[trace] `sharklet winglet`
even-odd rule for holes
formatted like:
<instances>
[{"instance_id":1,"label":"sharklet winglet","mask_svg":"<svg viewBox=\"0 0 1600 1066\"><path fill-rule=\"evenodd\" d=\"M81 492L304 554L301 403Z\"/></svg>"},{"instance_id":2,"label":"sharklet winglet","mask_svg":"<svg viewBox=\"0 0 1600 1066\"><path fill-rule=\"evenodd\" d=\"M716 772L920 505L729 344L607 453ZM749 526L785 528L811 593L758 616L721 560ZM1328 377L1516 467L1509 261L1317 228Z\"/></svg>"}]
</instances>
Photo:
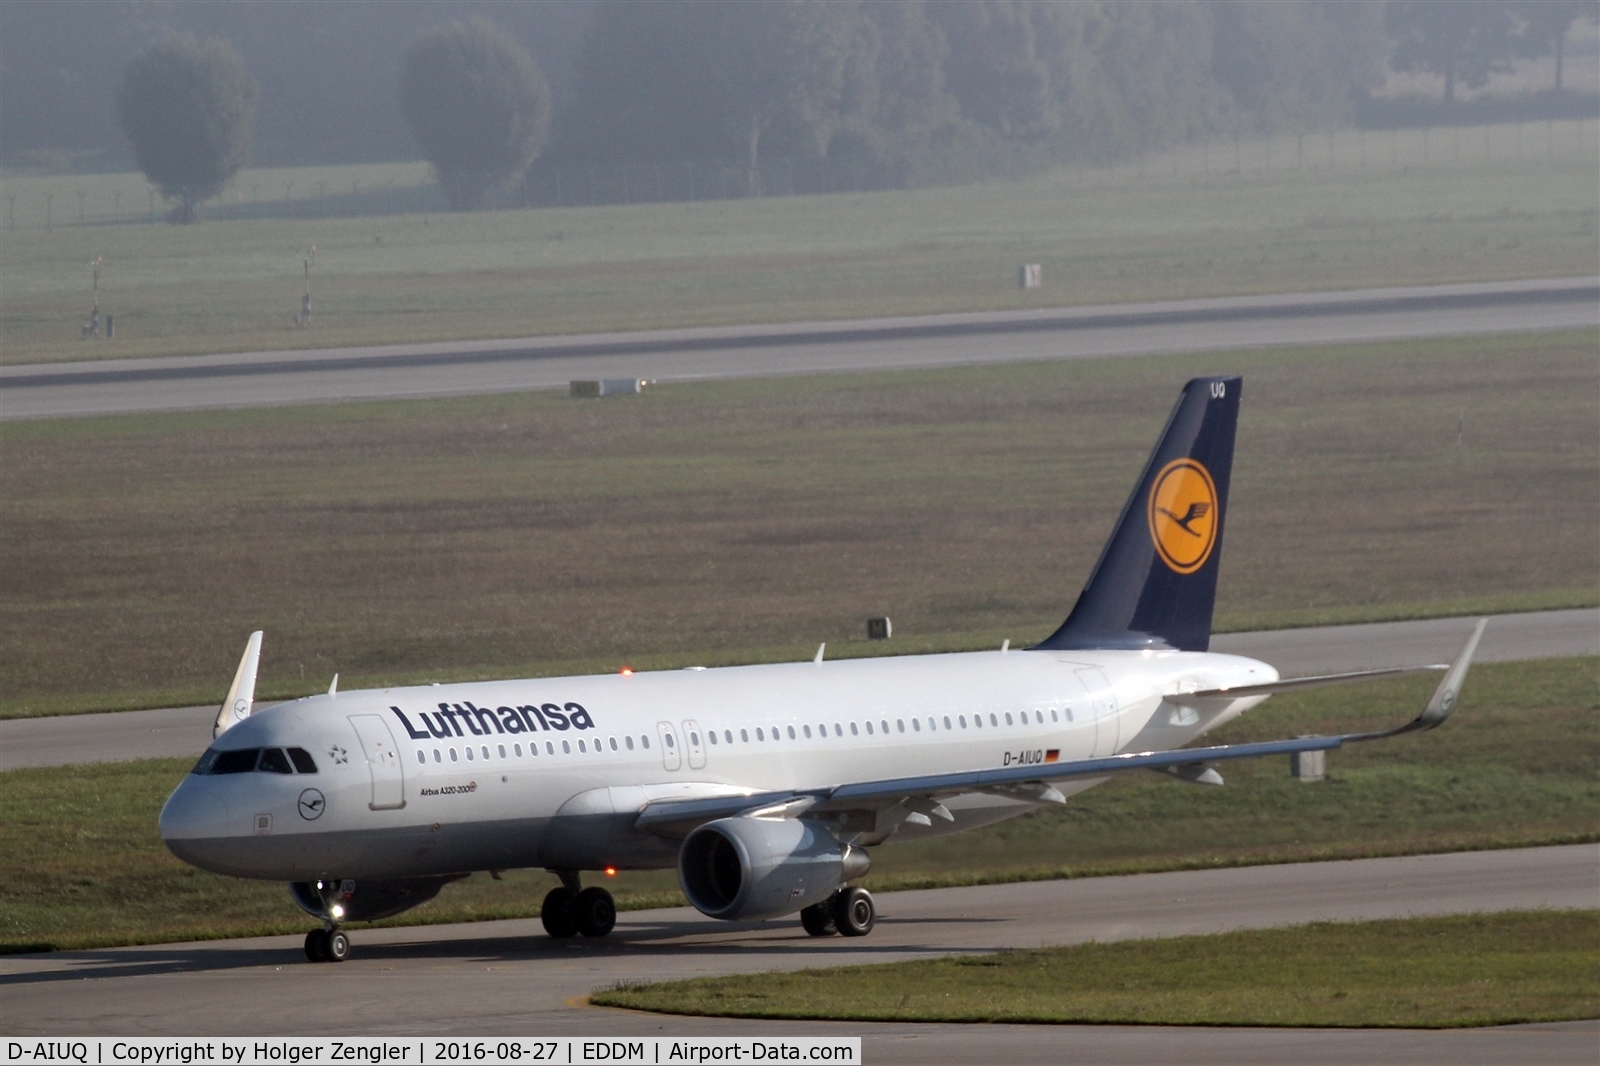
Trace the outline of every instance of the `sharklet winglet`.
<instances>
[{"instance_id":1,"label":"sharklet winglet","mask_svg":"<svg viewBox=\"0 0 1600 1066\"><path fill-rule=\"evenodd\" d=\"M255 631L250 636L227 697L221 706L213 727L213 739L251 715L263 632Z\"/></svg>"}]
</instances>

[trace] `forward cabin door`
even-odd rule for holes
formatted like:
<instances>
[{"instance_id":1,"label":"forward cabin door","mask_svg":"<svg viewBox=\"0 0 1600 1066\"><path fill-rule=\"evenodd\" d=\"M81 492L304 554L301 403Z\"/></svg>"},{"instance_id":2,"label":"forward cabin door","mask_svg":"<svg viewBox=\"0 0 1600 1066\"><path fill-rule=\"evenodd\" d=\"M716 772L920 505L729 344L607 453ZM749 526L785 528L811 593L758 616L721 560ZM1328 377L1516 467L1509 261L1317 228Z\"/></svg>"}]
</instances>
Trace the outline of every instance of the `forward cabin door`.
<instances>
[{"instance_id":1,"label":"forward cabin door","mask_svg":"<svg viewBox=\"0 0 1600 1066\"><path fill-rule=\"evenodd\" d=\"M405 804L403 766L395 741L386 721L378 715L351 715L349 719L357 733L369 768L372 790L369 806L374 810L403 808Z\"/></svg>"},{"instance_id":2,"label":"forward cabin door","mask_svg":"<svg viewBox=\"0 0 1600 1066\"><path fill-rule=\"evenodd\" d=\"M682 757L677 737L672 723L663 721L657 723L658 735L661 746L664 768L669 771L675 771L681 768Z\"/></svg>"},{"instance_id":3,"label":"forward cabin door","mask_svg":"<svg viewBox=\"0 0 1600 1066\"><path fill-rule=\"evenodd\" d=\"M1096 757L1110 756L1116 752L1120 742L1118 709L1115 695L1103 671L1097 668L1082 668L1076 672L1085 689L1090 711L1095 723L1095 742L1094 753Z\"/></svg>"}]
</instances>

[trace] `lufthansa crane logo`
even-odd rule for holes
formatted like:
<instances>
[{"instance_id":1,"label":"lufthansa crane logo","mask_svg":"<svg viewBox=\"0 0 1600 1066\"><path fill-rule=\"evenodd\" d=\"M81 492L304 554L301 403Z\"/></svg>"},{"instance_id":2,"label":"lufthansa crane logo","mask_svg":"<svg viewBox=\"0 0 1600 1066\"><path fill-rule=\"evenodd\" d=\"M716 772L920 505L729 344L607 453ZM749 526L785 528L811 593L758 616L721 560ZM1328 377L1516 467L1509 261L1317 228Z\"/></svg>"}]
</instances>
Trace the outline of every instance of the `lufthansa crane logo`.
<instances>
[{"instance_id":1,"label":"lufthansa crane logo","mask_svg":"<svg viewBox=\"0 0 1600 1066\"><path fill-rule=\"evenodd\" d=\"M314 788L307 788L300 794L297 805L301 817L307 820L317 820L325 811L325 798L319 790Z\"/></svg>"},{"instance_id":2,"label":"lufthansa crane logo","mask_svg":"<svg viewBox=\"0 0 1600 1066\"><path fill-rule=\"evenodd\" d=\"M1149 493L1147 516L1152 541L1159 555L1169 568L1180 574L1194 573L1206 563L1216 542L1219 514L1217 491L1209 471L1197 460L1185 457L1169 462L1156 476Z\"/></svg>"}]
</instances>

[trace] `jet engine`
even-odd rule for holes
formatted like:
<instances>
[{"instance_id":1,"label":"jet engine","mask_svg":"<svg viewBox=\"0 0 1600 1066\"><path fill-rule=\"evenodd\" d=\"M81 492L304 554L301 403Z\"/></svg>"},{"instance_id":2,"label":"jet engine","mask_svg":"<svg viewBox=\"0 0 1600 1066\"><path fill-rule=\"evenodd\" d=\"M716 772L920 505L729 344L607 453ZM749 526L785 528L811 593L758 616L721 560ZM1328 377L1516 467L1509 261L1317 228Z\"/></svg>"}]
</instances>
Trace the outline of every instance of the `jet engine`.
<instances>
[{"instance_id":1,"label":"jet engine","mask_svg":"<svg viewBox=\"0 0 1600 1066\"><path fill-rule=\"evenodd\" d=\"M337 923L377 920L395 915L434 898L444 885L468 875L456 874L443 876L386 880L328 880L292 883L288 886L294 901L307 913L320 920L331 920Z\"/></svg>"},{"instance_id":2,"label":"jet engine","mask_svg":"<svg viewBox=\"0 0 1600 1066\"><path fill-rule=\"evenodd\" d=\"M730 817L707 823L691 832L684 841L679 854L679 882L690 903L709 917L726 920L756 920L791 914L828 898L842 883L867 874L871 860L863 850L839 843L827 829L807 820Z\"/></svg>"}]
</instances>

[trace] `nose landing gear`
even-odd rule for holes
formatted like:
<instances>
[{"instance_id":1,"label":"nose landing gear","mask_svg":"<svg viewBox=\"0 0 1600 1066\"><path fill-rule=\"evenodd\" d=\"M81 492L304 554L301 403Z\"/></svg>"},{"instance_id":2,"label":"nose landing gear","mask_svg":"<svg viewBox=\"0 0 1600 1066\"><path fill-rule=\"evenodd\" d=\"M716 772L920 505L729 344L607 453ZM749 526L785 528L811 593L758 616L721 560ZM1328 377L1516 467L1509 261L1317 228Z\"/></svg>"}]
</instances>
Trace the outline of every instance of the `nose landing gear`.
<instances>
[{"instance_id":1,"label":"nose landing gear","mask_svg":"<svg viewBox=\"0 0 1600 1066\"><path fill-rule=\"evenodd\" d=\"M349 956L350 942L345 933L335 927L328 929L311 931L307 934L305 942L305 952L308 959L313 962L342 962Z\"/></svg>"},{"instance_id":2,"label":"nose landing gear","mask_svg":"<svg viewBox=\"0 0 1600 1066\"><path fill-rule=\"evenodd\" d=\"M580 934L586 937L604 937L613 930L616 919L616 908L612 896L605 889L595 886L583 889L577 871L555 871L563 882L562 887L551 890L544 899L541 911L541 920L547 933L554 938L568 938Z\"/></svg>"}]
</instances>

